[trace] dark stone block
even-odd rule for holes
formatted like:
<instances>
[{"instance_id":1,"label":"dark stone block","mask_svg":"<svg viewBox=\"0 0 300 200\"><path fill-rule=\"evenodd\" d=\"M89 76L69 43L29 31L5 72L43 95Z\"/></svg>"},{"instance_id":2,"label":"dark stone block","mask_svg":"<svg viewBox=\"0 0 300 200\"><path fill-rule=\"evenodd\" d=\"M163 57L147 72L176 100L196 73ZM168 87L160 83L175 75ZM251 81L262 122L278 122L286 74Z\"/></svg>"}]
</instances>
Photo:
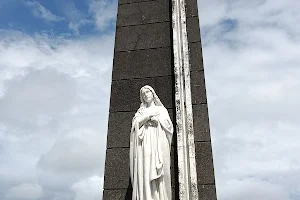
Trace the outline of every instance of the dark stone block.
<instances>
[{"instance_id":1,"label":"dark stone block","mask_svg":"<svg viewBox=\"0 0 300 200\"><path fill-rule=\"evenodd\" d=\"M171 155L171 169L172 187L172 199L174 200L178 200L179 198L179 191L178 174L178 161L177 148L176 146L172 146Z\"/></svg>"},{"instance_id":2,"label":"dark stone block","mask_svg":"<svg viewBox=\"0 0 300 200\"><path fill-rule=\"evenodd\" d=\"M175 96L173 89L174 82L172 78L172 76L165 76L163 77L156 77L155 80L155 88L156 93L165 107L168 108L173 108Z\"/></svg>"},{"instance_id":3,"label":"dark stone block","mask_svg":"<svg viewBox=\"0 0 300 200\"><path fill-rule=\"evenodd\" d=\"M187 18L187 24L186 22L187 28L188 43L189 42L199 42L200 40L200 33L199 22L198 17L189 17L191 18Z\"/></svg>"},{"instance_id":4,"label":"dark stone block","mask_svg":"<svg viewBox=\"0 0 300 200\"><path fill-rule=\"evenodd\" d=\"M145 85L149 85L154 88L156 93L166 108L172 108L172 100L173 96L172 83L172 76L163 76L165 77L143 78L139 79L123 80L116 80L112 81L111 97L110 106L110 112L129 111L137 111L141 104L140 97L140 89Z\"/></svg>"},{"instance_id":5,"label":"dark stone block","mask_svg":"<svg viewBox=\"0 0 300 200\"><path fill-rule=\"evenodd\" d=\"M191 85L192 99L192 103L195 104L200 104L207 103L206 92L204 75L204 71L193 71L195 72L191 72Z\"/></svg>"},{"instance_id":6,"label":"dark stone block","mask_svg":"<svg viewBox=\"0 0 300 200\"><path fill-rule=\"evenodd\" d=\"M106 154L105 170L104 185L104 189L126 189L131 186L130 180L129 159L129 148L115 148L113 149L107 149Z\"/></svg>"},{"instance_id":7,"label":"dark stone block","mask_svg":"<svg viewBox=\"0 0 300 200\"><path fill-rule=\"evenodd\" d=\"M143 78L148 77L162 76L171 75L173 71L172 64L172 49L169 47L164 48L141 50L136 51L120 52L115 52L114 60L113 75L112 80L120 79Z\"/></svg>"},{"instance_id":8,"label":"dark stone block","mask_svg":"<svg viewBox=\"0 0 300 200\"><path fill-rule=\"evenodd\" d=\"M117 4L121 5L122 4L126 4L137 3L141 2L154 1L152 0L121 0L117 1L120 2Z\"/></svg>"},{"instance_id":9,"label":"dark stone block","mask_svg":"<svg viewBox=\"0 0 300 200\"><path fill-rule=\"evenodd\" d=\"M176 113L173 113L176 111L172 109L167 109L171 120L173 125L174 130L172 140L172 144L171 142L172 148L176 148L177 147L173 147L177 145L176 142Z\"/></svg>"},{"instance_id":10,"label":"dark stone block","mask_svg":"<svg viewBox=\"0 0 300 200\"><path fill-rule=\"evenodd\" d=\"M132 119L135 113L136 112L113 112L115 113L110 113L109 118L108 132L107 141L107 148L122 147L129 147L131 127L132 123Z\"/></svg>"},{"instance_id":11,"label":"dark stone block","mask_svg":"<svg viewBox=\"0 0 300 200\"><path fill-rule=\"evenodd\" d=\"M122 26L135 25L161 22L170 21L169 6L169 1L167 0L158 0L154 1L136 3L119 5L118 10L118 12L117 27Z\"/></svg>"},{"instance_id":12,"label":"dark stone block","mask_svg":"<svg viewBox=\"0 0 300 200\"><path fill-rule=\"evenodd\" d=\"M193 105L193 115L194 133L194 140L197 141L210 141L210 131L208 113L207 104L201 104L197 105Z\"/></svg>"},{"instance_id":13,"label":"dark stone block","mask_svg":"<svg viewBox=\"0 0 300 200\"><path fill-rule=\"evenodd\" d=\"M174 108L174 110L172 109L168 109L168 112L173 125L174 130L173 134L172 141L171 145L174 146L178 145L177 144L176 135L177 134L176 131L176 115L175 111L176 112Z\"/></svg>"},{"instance_id":14,"label":"dark stone block","mask_svg":"<svg viewBox=\"0 0 300 200\"><path fill-rule=\"evenodd\" d=\"M131 188L129 189L124 189L108 190L104 190L103 195L103 200L132 200L132 190Z\"/></svg>"},{"instance_id":15,"label":"dark stone block","mask_svg":"<svg viewBox=\"0 0 300 200\"><path fill-rule=\"evenodd\" d=\"M172 200L179 200L179 190L178 192L179 189L175 187L172 186Z\"/></svg>"},{"instance_id":16,"label":"dark stone block","mask_svg":"<svg viewBox=\"0 0 300 200\"><path fill-rule=\"evenodd\" d=\"M172 146L171 148L171 152L170 156L171 160L170 166L171 174L171 184L174 188L176 181L176 174L175 176L176 172L176 167L174 163L174 159L176 155L177 156L175 153L175 149L174 148L176 147Z\"/></svg>"},{"instance_id":17,"label":"dark stone block","mask_svg":"<svg viewBox=\"0 0 300 200\"><path fill-rule=\"evenodd\" d=\"M198 16L198 11L197 0L186 0L186 17L193 17Z\"/></svg>"},{"instance_id":18,"label":"dark stone block","mask_svg":"<svg viewBox=\"0 0 300 200\"><path fill-rule=\"evenodd\" d=\"M198 185L198 189L199 199L204 200L217 200L216 191L215 185Z\"/></svg>"},{"instance_id":19,"label":"dark stone block","mask_svg":"<svg viewBox=\"0 0 300 200\"><path fill-rule=\"evenodd\" d=\"M131 105L133 101L133 100L131 95L133 90L132 88L132 84L130 80L121 80L119 81L112 81L111 93L110 104L110 112L123 111L131 111ZM137 97L139 101L139 96L137 96Z\"/></svg>"},{"instance_id":20,"label":"dark stone block","mask_svg":"<svg viewBox=\"0 0 300 200\"><path fill-rule=\"evenodd\" d=\"M195 43L190 43L189 45L190 53L190 57L191 71L199 71L203 70L203 60L202 53L201 42L197 42Z\"/></svg>"},{"instance_id":21,"label":"dark stone block","mask_svg":"<svg viewBox=\"0 0 300 200\"><path fill-rule=\"evenodd\" d=\"M115 51L124 51L144 49L154 48L167 47L171 46L170 39L171 39L170 34L171 33L170 26L170 22L164 22L162 23L158 23L134 26L122 27L117 28L116 33L115 47Z\"/></svg>"},{"instance_id":22,"label":"dark stone block","mask_svg":"<svg viewBox=\"0 0 300 200\"><path fill-rule=\"evenodd\" d=\"M211 147L211 143L209 142L195 142L196 159L197 171L197 177L198 185L209 184L214 184L215 182L214 175L213 160Z\"/></svg>"}]
</instances>

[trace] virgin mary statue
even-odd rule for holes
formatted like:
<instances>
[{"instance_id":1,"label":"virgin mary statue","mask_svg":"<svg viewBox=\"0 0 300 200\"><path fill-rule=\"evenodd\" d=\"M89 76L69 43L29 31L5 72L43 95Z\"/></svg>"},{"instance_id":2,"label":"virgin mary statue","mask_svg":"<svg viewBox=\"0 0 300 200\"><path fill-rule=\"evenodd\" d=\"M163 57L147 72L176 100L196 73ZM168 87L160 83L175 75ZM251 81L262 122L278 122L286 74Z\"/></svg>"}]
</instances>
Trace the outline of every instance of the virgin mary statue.
<instances>
[{"instance_id":1,"label":"virgin mary statue","mask_svg":"<svg viewBox=\"0 0 300 200\"><path fill-rule=\"evenodd\" d=\"M146 85L140 89L140 94L141 104L132 121L132 126L130 140L130 172L133 189L132 200L171 200L171 187L170 164L170 150L173 131L173 126L166 108L163 105L152 87Z\"/></svg>"}]
</instances>

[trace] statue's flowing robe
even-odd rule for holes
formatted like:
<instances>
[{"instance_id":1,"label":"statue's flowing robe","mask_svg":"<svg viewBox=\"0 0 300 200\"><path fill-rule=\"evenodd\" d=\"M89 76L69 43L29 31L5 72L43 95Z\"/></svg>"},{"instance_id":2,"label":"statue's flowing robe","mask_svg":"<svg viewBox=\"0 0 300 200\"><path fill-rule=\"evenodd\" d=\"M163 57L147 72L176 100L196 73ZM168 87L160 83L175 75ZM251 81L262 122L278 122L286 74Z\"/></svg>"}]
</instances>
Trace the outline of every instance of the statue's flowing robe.
<instances>
[{"instance_id":1,"label":"statue's flowing robe","mask_svg":"<svg viewBox=\"0 0 300 200\"><path fill-rule=\"evenodd\" d=\"M154 106L147 108L140 108L135 115L132 121L132 125L130 141L130 166L131 180L133 188L132 200L171 200L172 196L171 187L170 162L170 152L173 130L173 126L167 111L163 106ZM139 127L139 123L143 117L148 115L150 113L159 113L158 118L159 121L157 125L150 121Z\"/></svg>"}]
</instances>

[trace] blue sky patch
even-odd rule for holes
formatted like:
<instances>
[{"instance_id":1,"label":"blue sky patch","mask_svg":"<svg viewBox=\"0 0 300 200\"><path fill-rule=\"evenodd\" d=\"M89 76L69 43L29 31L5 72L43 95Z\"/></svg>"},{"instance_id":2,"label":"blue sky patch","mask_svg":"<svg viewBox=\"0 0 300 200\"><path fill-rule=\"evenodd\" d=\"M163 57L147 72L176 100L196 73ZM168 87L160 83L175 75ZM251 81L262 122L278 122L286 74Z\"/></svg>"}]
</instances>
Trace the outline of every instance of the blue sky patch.
<instances>
[{"instance_id":1,"label":"blue sky patch","mask_svg":"<svg viewBox=\"0 0 300 200\"><path fill-rule=\"evenodd\" d=\"M66 35L95 35L103 33L109 33L114 32L115 26L115 19L109 21L107 29L100 31L96 28L94 14L90 8L90 3L93 1L87 0L51 0L53 1L42 0L36 1L26 0L20 1L13 1L10 3L4 3L0 4L0 29L9 29L18 30L29 34L33 34L37 32L48 32L57 35L65 34ZM115 4L115 1L111 1L109 4Z\"/></svg>"},{"instance_id":2,"label":"blue sky patch","mask_svg":"<svg viewBox=\"0 0 300 200\"><path fill-rule=\"evenodd\" d=\"M235 19L224 19L220 21L219 25L222 29L223 32L229 32L235 29L235 27L236 29L238 25L238 21Z\"/></svg>"}]
</instances>

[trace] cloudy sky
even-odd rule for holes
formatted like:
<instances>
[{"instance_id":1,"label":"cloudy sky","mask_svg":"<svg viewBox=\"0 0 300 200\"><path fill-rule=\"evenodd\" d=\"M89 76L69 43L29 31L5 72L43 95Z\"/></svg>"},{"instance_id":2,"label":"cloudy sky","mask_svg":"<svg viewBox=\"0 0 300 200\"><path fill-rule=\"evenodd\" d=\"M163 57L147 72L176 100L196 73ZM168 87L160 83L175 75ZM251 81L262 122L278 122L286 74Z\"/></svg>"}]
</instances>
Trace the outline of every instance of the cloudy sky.
<instances>
[{"instance_id":1,"label":"cloudy sky","mask_svg":"<svg viewBox=\"0 0 300 200\"><path fill-rule=\"evenodd\" d=\"M0 0L0 200L98 200L102 197L103 173L113 52L117 0ZM300 200L300 120L298 114L300 110L300 0L198 0L211 128L218 200Z\"/></svg>"}]
</instances>

